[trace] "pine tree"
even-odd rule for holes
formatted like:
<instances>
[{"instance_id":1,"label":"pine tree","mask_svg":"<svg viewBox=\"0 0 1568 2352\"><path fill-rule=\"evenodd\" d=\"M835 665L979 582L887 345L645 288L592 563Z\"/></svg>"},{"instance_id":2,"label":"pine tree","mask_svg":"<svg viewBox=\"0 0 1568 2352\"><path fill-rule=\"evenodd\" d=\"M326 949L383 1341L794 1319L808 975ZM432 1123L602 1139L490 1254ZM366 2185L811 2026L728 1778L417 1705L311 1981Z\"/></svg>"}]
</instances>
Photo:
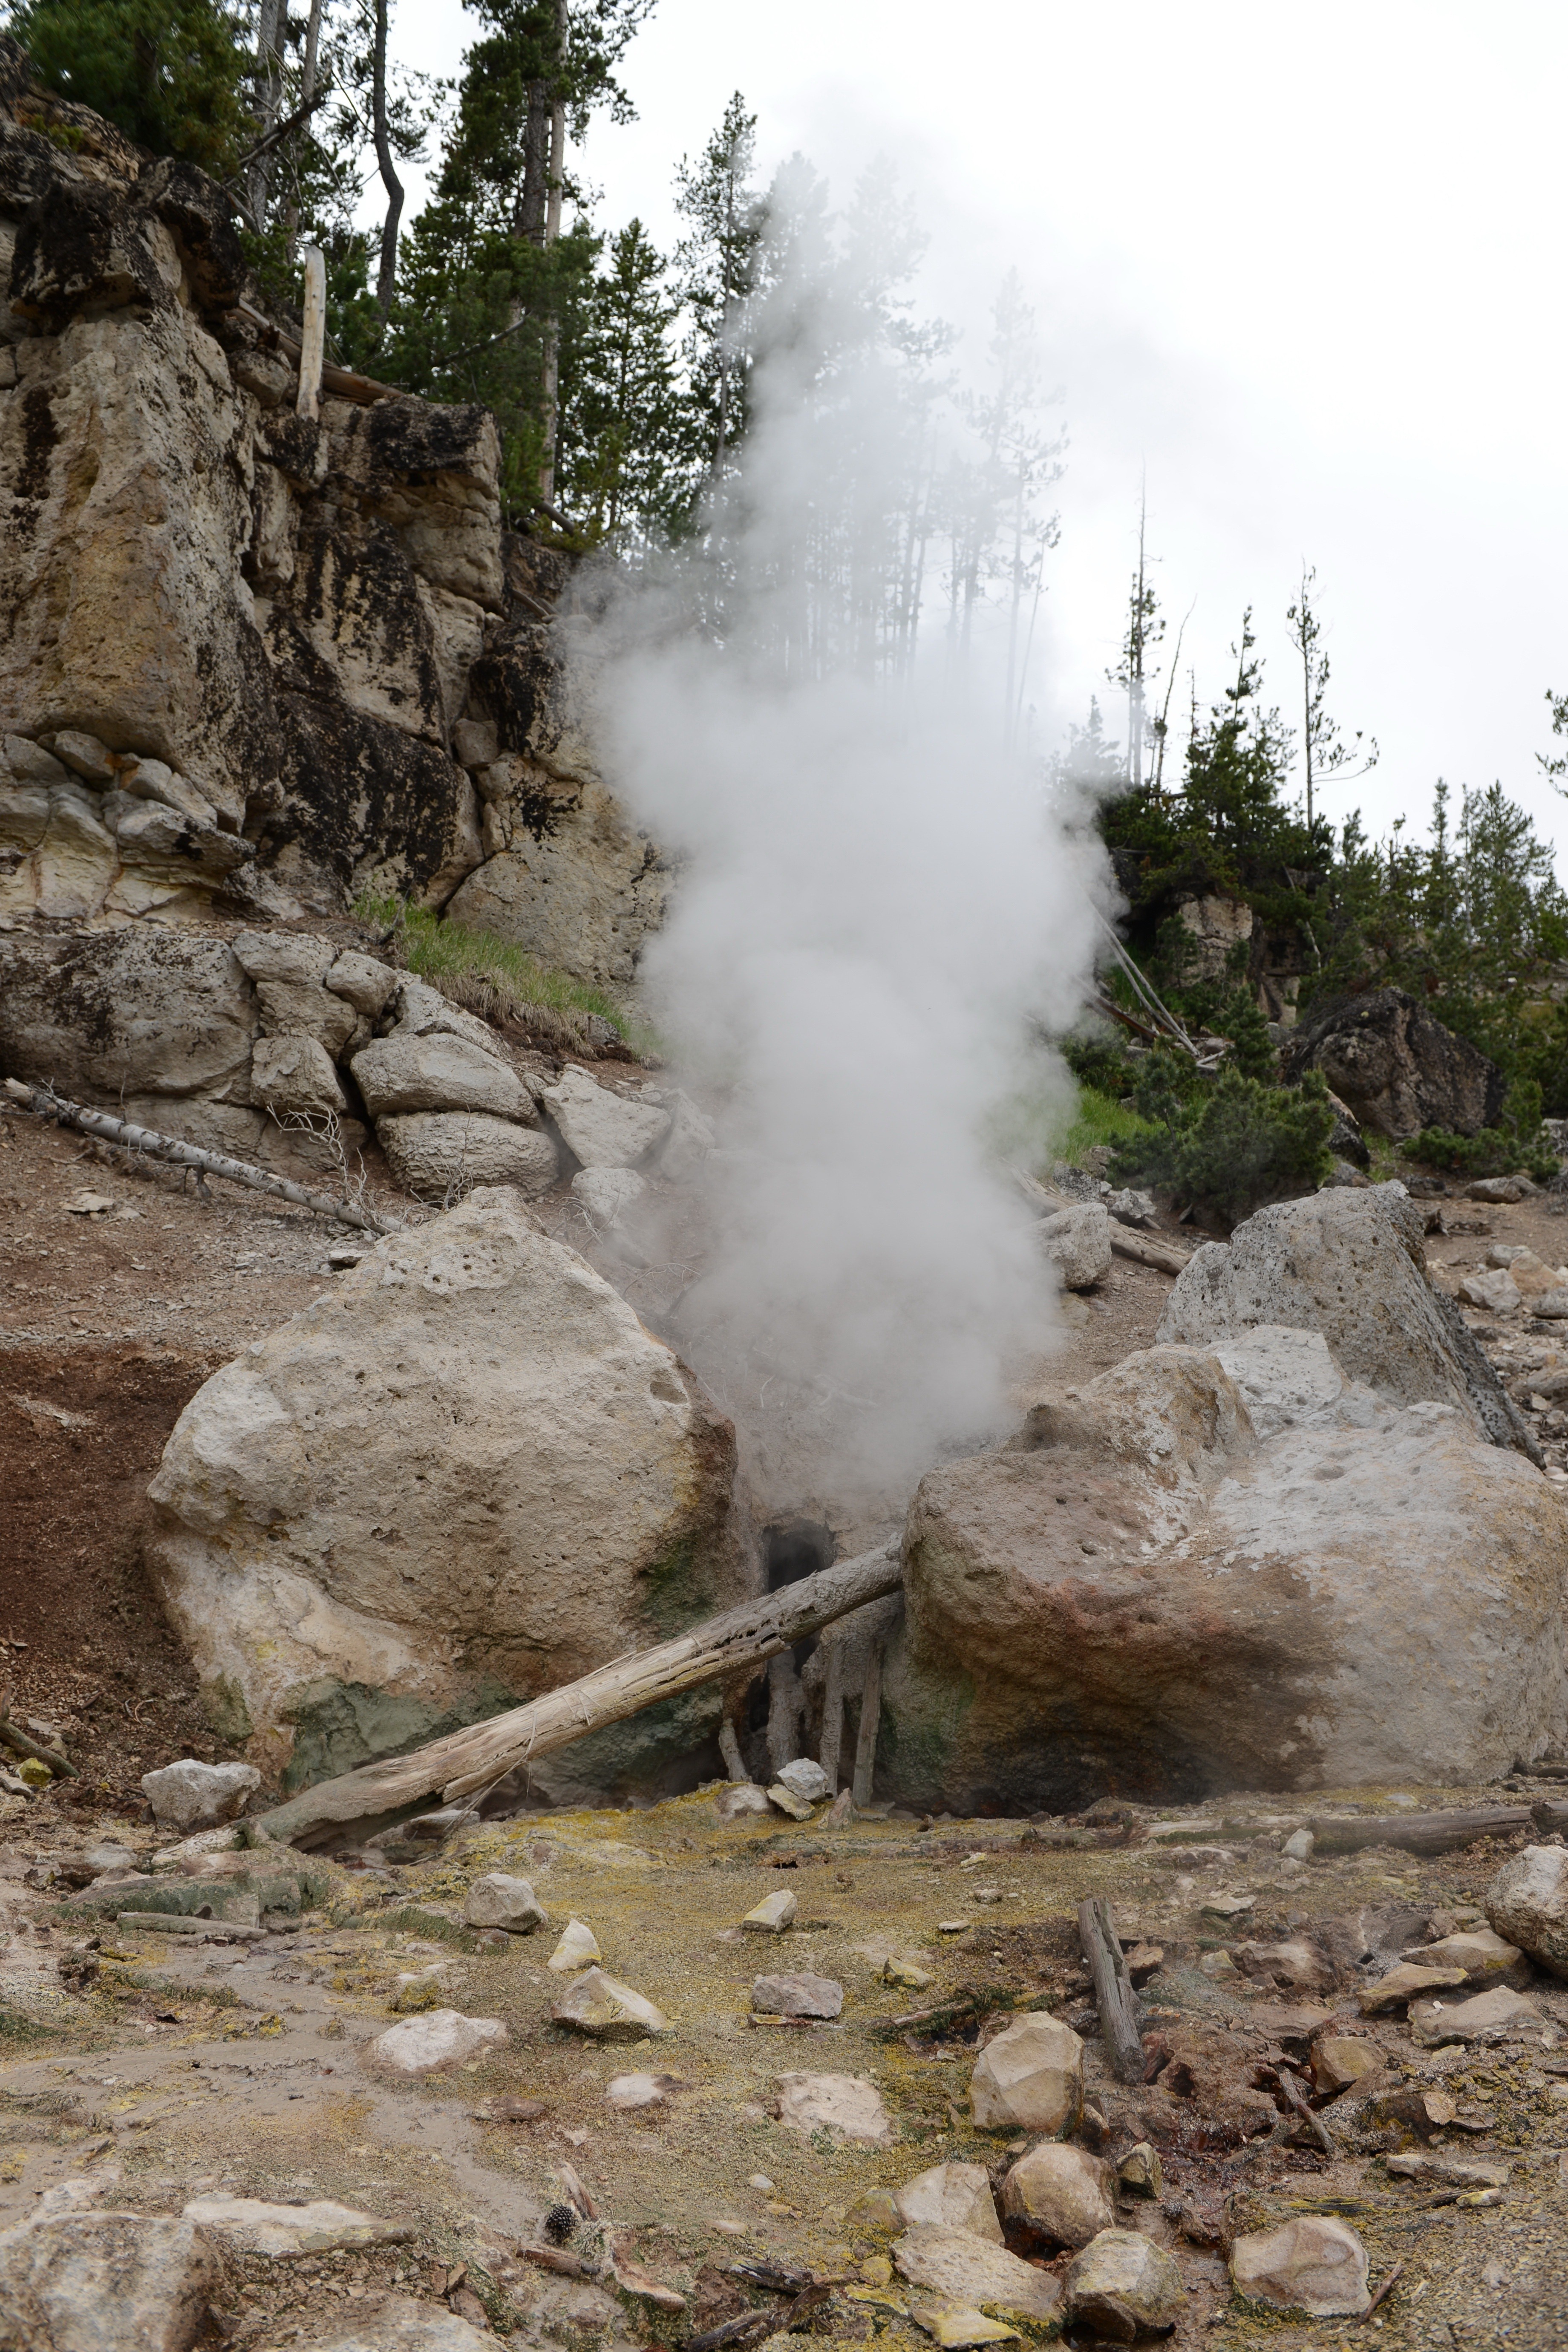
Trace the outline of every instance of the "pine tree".
<instances>
[{"instance_id":1,"label":"pine tree","mask_svg":"<svg viewBox=\"0 0 1568 2352\"><path fill-rule=\"evenodd\" d=\"M1298 600L1288 608L1287 619L1302 667L1303 725L1301 737L1304 764L1305 814L1309 832L1314 824L1316 791L1324 781L1352 782L1370 772L1380 757L1375 738L1364 738L1359 730L1348 743L1328 713L1326 700L1331 665L1322 645L1322 624L1311 599L1316 568L1304 568ZM1359 757L1362 766L1352 767Z\"/></svg>"},{"instance_id":2,"label":"pine tree","mask_svg":"<svg viewBox=\"0 0 1568 2352\"><path fill-rule=\"evenodd\" d=\"M694 163L684 158L677 173L676 210L690 226L675 250L682 300L692 320L683 349L690 400L701 423L709 478L715 488L722 481L745 429L748 307L754 289L755 263L765 215L751 175L754 168L756 120L736 91L726 108L722 121Z\"/></svg>"},{"instance_id":3,"label":"pine tree","mask_svg":"<svg viewBox=\"0 0 1568 2352\"><path fill-rule=\"evenodd\" d=\"M7 28L26 49L41 84L70 100L92 109L152 152L179 156L221 177L231 172L254 136L247 98L254 71L238 17L219 0L22 0L11 9Z\"/></svg>"},{"instance_id":4,"label":"pine tree","mask_svg":"<svg viewBox=\"0 0 1568 2352\"><path fill-rule=\"evenodd\" d=\"M605 542L624 552L680 530L689 515L700 460L690 417L683 404L671 336L679 307L668 286L669 267L636 218L608 242L605 265L596 274L581 310L580 330L564 372L561 425L562 481L566 502L590 544Z\"/></svg>"}]
</instances>

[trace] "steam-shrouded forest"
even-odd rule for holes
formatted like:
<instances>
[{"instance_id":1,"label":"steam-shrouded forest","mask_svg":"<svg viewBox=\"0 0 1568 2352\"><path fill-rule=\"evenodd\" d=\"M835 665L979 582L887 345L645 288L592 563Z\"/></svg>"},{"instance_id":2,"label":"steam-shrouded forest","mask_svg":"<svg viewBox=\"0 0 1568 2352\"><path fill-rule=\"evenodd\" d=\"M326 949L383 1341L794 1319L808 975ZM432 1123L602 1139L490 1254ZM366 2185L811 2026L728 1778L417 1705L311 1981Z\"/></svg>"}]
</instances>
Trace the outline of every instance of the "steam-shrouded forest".
<instances>
[{"instance_id":1,"label":"steam-shrouded forest","mask_svg":"<svg viewBox=\"0 0 1568 2352\"><path fill-rule=\"evenodd\" d=\"M1121 901L1123 956L1102 972L1102 1011L1065 1044L1100 1138L1118 1145L1121 1171L1239 1211L1273 1184L1326 1168L1334 1114L1317 1082L1280 1083L1288 1030L1335 999L1393 985L1496 1062L1507 1089L1492 1129L1415 1139L1426 1161L1477 1172L1547 1164L1542 1117L1568 1115L1568 907L1547 845L1500 783L1432 781L1429 819L1370 837L1354 791L1380 751L1338 705L1327 651L1331 590L1309 570L1279 596L1294 656L1288 672L1266 677L1248 614L1237 615L1231 674L1202 679L1183 665L1179 596L1163 611L1142 537L1120 661L1065 747L1037 740L1029 668L1058 529L1051 493L1068 457L1049 331L1016 273L994 288L986 346L972 352L915 305L922 238L917 210L889 167L874 166L847 192L830 190L804 155L763 176L756 119L737 92L699 152L669 157L679 236L661 251L641 221L602 218L577 162L592 118L629 113L623 61L657 0L471 0L474 35L454 84L395 69L388 59L391 1L20 0L6 20L47 86L104 114L152 152L184 157L225 184L268 299L292 310L307 247L327 257L330 355L395 389L492 408L503 436L503 496L513 529L637 572L695 553L700 625L723 635L758 406L786 400L833 428L801 442L798 527L763 560L776 594L776 651L791 668L900 680L920 657L969 685L1003 751L1038 765L1043 790L1081 799L1105 838ZM1249 912L1216 963L1181 909L1212 899ZM1196 1055L1141 1022L1147 991L1186 1034L1225 1042ZM410 214L404 177L420 161L429 200ZM1568 696L1544 714L1568 734Z\"/></svg>"}]
</instances>

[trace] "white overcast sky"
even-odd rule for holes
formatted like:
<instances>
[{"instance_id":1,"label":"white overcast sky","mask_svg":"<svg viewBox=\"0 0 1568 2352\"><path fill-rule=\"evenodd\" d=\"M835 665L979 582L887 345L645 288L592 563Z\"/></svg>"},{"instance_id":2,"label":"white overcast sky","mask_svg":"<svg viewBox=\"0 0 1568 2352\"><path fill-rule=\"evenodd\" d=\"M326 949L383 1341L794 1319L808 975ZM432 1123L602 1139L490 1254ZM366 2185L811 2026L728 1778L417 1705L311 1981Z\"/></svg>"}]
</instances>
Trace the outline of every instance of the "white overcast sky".
<instances>
[{"instance_id":1,"label":"white overcast sky","mask_svg":"<svg viewBox=\"0 0 1568 2352\"><path fill-rule=\"evenodd\" d=\"M1305 559L1317 566L1340 720L1380 738L1382 765L1351 793L1378 831L1404 813L1423 831L1433 782L1502 783L1568 851L1568 812L1534 764L1551 742L1544 689L1568 687L1568 487L1563 457L1565 341L1562 113L1568 76L1568 11L1542 0L662 0L625 60L638 121L595 128L578 165L601 192L605 226L639 213L658 239L672 236L671 172L712 130L733 89L757 112L763 171L800 147L842 193L879 152L899 160L931 234L928 305L961 325L977 368L995 283L1016 263L1037 308L1071 442L1030 693L1052 730L1082 714L1115 650L1134 546L1139 478L1145 472L1156 585L1174 618L1197 600L1186 643L1205 699L1217 697L1242 606L1253 603L1275 699L1294 699L1283 617ZM477 26L455 0L395 0L395 41L410 65L452 73Z\"/></svg>"}]
</instances>

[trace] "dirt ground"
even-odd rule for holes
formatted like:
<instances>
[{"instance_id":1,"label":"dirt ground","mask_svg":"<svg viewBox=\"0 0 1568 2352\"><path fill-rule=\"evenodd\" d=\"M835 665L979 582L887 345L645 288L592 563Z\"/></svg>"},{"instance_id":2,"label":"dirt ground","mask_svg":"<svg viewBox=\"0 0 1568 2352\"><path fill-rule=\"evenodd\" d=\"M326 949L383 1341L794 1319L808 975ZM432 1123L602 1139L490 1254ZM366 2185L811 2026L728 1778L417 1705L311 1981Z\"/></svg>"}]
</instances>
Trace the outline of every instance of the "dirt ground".
<instances>
[{"instance_id":1,"label":"dirt ground","mask_svg":"<svg viewBox=\"0 0 1568 2352\"><path fill-rule=\"evenodd\" d=\"M1307 1813L1234 1798L1177 1831L1151 1814L1112 1829L860 1818L847 1827L718 1820L710 1790L635 1816L576 1813L465 1831L429 1865L334 1876L321 1908L246 1947L204 1944L70 1917L59 1887L35 1890L87 1841L49 1800L16 1821L0 1890L12 1930L0 1977L0 2225L68 2179L119 2207L165 2212L210 2189L286 2201L333 2197L409 2232L405 2243L290 2261L236 2258L219 2314L225 2341L251 2348L314 2341L385 2290L433 2304L465 2288L514 2342L682 2341L702 2325L764 2302L723 2274L728 2264L767 2260L840 2281L813 2332L910 2352L922 2341L867 2196L945 2160L983 2163L997 2182L1026 2139L973 2128L966 2093L979 2038L1006 2018L898 2029L890 2021L967 1988L985 2003L1047 2006L1085 2034L1089 2133L1111 2158L1143 2137L1161 2148L1162 2199L1123 2199L1119 2217L1172 2251L1190 2298L1173 2345L1309 2352L1367 2340L1356 2323L1248 2316L1230 2298L1223 2250L1229 2235L1317 2210L1344 2218L1367 2245L1373 2286L1405 2267L1373 2326L1389 2347L1557 2348L1568 2336L1568 1987L1534 1980L1535 2017L1485 2049L1416 2050L1400 2017L1363 2017L1355 1989L1483 1893L1519 1835L1426 1863L1386 1846L1300 1864L1279 1849ZM1297 2143L1260 2071L1331 2014L1373 2044L1396 2090L1447 2092L1453 2124L1355 2127L1336 2102L1322 2108L1335 2153ZM520 2258L562 2186L570 2164L638 2264L687 2299L686 2314L570 2312L563 2284ZM1076 1904L1104 1893L1123 1942L1152 1944L1163 1956L1143 1993L1151 2070L1172 2049L1174 2085L1119 2085L1104 2062L1076 1943ZM506 2046L423 2084L393 2088L377 2076L364 2046L395 2021L398 1976L425 1970L442 2006L506 2023ZM665 2011L669 2035L615 2048L590 2043L550 2020L562 1983L543 1965L571 1916L595 1929L608 1969ZM788 2130L772 2110L790 2071L853 2075L879 2087L892 2127L887 2147ZM546 1929L485 1952L459 1924L468 1884L497 1866L528 1875L548 1914ZM845 1987L842 2022L783 2030L751 2025L748 1990L759 1970L805 1968ZM1390 2175L1385 2158L1402 2148L1508 2168L1494 2207L1432 2206L1433 2187ZM1237 1973L1217 1954L1293 1941L1321 1956L1307 1984ZM797 1895L796 1923L780 1937L742 1934L742 1914L780 1887ZM79 2000L58 1993L60 1955L97 1934L100 1978ZM612 2077L656 2071L665 2089L656 2106L619 2114L605 2098ZM1403 1810L1412 1791L1359 1792L1313 1811ZM931 1978L919 1992L884 1981L889 1960ZM137 1826L105 1814L94 1830L148 1845ZM492 2119L505 2099L531 2103L521 2121ZM1377 1938L1384 1958L1344 1965Z\"/></svg>"}]
</instances>

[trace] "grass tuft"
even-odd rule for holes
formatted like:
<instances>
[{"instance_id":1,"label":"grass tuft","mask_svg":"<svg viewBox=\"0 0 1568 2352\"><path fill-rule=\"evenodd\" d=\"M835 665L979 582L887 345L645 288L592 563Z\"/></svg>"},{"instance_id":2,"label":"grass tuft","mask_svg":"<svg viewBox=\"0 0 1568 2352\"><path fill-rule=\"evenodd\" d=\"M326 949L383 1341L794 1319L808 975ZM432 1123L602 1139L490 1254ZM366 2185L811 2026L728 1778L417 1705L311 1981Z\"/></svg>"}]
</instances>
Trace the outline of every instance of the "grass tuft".
<instances>
[{"instance_id":1,"label":"grass tuft","mask_svg":"<svg viewBox=\"0 0 1568 2352\"><path fill-rule=\"evenodd\" d=\"M1126 1147L1152 1132L1148 1121L1089 1085L1080 1085L1075 1117L1060 1140L1058 1156L1069 1161L1079 1161L1087 1150L1100 1146Z\"/></svg>"},{"instance_id":2,"label":"grass tuft","mask_svg":"<svg viewBox=\"0 0 1568 2352\"><path fill-rule=\"evenodd\" d=\"M354 913L368 927L395 933L390 945L405 968L463 1008L497 1023L513 1022L544 1048L590 1054L609 1041L597 1024L604 1024L635 1053L655 1049L656 1041L604 992L545 967L525 950L485 929L447 919L396 898L363 894L355 901Z\"/></svg>"}]
</instances>

